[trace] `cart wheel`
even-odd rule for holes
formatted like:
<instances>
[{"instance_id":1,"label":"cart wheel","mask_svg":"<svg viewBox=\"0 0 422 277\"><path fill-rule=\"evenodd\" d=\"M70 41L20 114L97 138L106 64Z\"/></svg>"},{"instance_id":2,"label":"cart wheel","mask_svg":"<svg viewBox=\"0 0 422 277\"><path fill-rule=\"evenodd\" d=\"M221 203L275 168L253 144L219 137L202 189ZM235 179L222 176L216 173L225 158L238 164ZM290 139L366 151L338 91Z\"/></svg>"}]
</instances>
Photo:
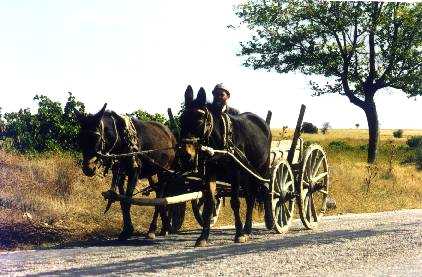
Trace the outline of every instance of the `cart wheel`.
<instances>
[{"instance_id":1,"label":"cart wheel","mask_svg":"<svg viewBox=\"0 0 422 277\"><path fill-rule=\"evenodd\" d=\"M266 227L269 229L273 229L279 233L285 233L288 229L292 221L295 204L295 191L294 176L289 164L286 160L282 160L272 169L272 181L270 185L270 190L265 204L266 222Z\"/></svg>"},{"instance_id":2,"label":"cart wheel","mask_svg":"<svg viewBox=\"0 0 422 277\"><path fill-rule=\"evenodd\" d=\"M318 223L325 212L327 208L327 201L329 185L329 180L327 158L325 153L321 146L316 144L312 144L306 149L303 160L298 184L298 189L299 193L298 200L300 217L306 228L311 229L317 227Z\"/></svg>"},{"instance_id":3,"label":"cart wheel","mask_svg":"<svg viewBox=\"0 0 422 277\"><path fill-rule=\"evenodd\" d=\"M203 227L203 222L204 224L203 217L203 212L204 202L203 197L199 199L193 200L191 201L193 213L195 218L200 226ZM210 226L213 226L217 221L223 202L223 198L221 196L220 198L216 198L216 216L212 217Z\"/></svg>"},{"instance_id":4,"label":"cart wheel","mask_svg":"<svg viewBox=\"0 0 422 277\"><path fill-rule=\"evenodd\" d=\"M184 202L185 203L173 204L168 206L168 213L170 221L170 227L171 225L170 233L176 233L179 231L183 224L185 216L186 207L186 203Z\"/></svg>"}]
</instances>

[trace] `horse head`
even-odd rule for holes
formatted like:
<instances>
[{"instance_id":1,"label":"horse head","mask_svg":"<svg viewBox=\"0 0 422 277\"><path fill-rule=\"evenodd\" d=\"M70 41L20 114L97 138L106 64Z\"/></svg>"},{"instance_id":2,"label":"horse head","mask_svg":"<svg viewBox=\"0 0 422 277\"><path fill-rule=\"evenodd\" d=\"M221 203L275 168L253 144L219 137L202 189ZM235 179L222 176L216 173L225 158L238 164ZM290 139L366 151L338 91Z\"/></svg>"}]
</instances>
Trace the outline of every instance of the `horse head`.
<instances>
[{"instance_id":1,"label":"horse head","mask_svg":"<svg viewBox=\"0 0 422 277\"><path fill-rule=\"evenodd\" d=\"M179 157L184 165L192 164L192 163L197 157L199 148L201 144L206 144L206 142L209 138L213 129L213 117L211 112L207 103L206 94L205 90L201 87L195 100L193 97L193 91L191 86L189 85L185 92L185 105L181 118L181 146L179 150Z\"/></svg>"},{"instance_id":2,"label":"horse head","mask_svg":"<svg viewBox=\"0 0 422 277\"><path fill-rule=\"evenodd\" d=\"M95 114L83 114L76 110L75 113L77 119L80 125L79 138L79 144L83 157L82 167L83 173L87 176L94 176L96 171L98 160L98 153L110 152L110 149L115 146L117 139L117 130L115 121L110 115L110 113L105 111L107 103L106 105L105 103L101 110Z\"/></svg>"}]
</instances>

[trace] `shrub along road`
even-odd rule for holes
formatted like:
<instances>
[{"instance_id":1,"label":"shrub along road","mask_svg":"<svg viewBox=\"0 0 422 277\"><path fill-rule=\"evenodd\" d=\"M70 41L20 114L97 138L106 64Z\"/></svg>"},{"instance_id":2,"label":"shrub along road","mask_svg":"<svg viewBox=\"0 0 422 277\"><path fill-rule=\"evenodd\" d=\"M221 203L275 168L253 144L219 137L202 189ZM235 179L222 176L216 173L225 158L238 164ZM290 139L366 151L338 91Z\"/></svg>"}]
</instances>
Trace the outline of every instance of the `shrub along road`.
<instances>
[{"instance_id":1,"label":"shrub along road","mask_svg":"<svg viewBox=\"0 0 422 277\"><path fill-rule=\"evenodd\" d=\"M98 241L84 242L73 245L61 245L52 249L0 253L0 275L22 275L26 274L47 275L102 275L106 274L175 275L214 275L218 274L231 275L247 274L258 275L276 274L297 275L378 275L411 276L422 275L422 209L368 214L352 214L326 217L318 230L308 231L303 229L299 221L295 222L290 232L284 235L279 235L264 229L261 224L255 229L254 238L251 242L241 245L231 243L235 231L231 228L222 228L211 232L212 246L205 249L196 249L191 246L198 235L198 230L151 241L141 238L135 238L123 244L112 241Z\"/></svg>"}]
</instances>

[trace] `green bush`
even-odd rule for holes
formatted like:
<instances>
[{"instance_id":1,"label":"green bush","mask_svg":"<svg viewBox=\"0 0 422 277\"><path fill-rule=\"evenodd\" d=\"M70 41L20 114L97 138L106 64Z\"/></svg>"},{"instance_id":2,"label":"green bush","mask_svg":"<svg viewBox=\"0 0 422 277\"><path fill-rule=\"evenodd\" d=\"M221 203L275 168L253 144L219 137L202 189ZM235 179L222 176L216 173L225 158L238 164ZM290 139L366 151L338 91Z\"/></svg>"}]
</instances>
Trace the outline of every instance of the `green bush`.
<instances>
[{"instance_id":1,"label":"green bush","mask_svg":"<svg viewBox=\"0 0 422 277\"><path fill-rule=\"evenodd\" d=\"M147 112L140 109L136 111L131 113L130 115L135 117L142 121L156 121L161 123L164 124L168 121L167 120L163 115L159 113L151 114Z\"/></svg>"},{"instance_id":2,"label":"green bush","mask_svg":"<svg viewBox=\"0 0 422 277\"><path fill-rule=\"evenodd\" d=\"M393 133L393 136L396 138L402 138L403 136L403 130L401 129L397 129L399 130L395 130Z\"/></svg>"},{"instance_id":3,"label":"green bush","mask_svg":"<svg viewBox=\"0 0 422 277\"><path fill-rule=\"evenodd\" d=\"M301 130L301 132L311 134L317 134L318 132L318 128L316 126L309 122L303 122Z\"/></svg>"},{"instance_id":4,"label":"green bush","mask_svg":"<svg viewBox=\"0 0 422 277\"><path fill-rule=\"evenodd\" d=\"M69 93L68 100L63 110L61 103L53 101L46 96L40 95L36 95L34 98L38 105L38 109L36 114L32 114L29 109L21 109L17 112L6 113L4 117L5 119L5 127L1 137L11 139L13 148L21 152L41 152L48 151L69 150L78 149L77 136L79 129L79 125L74 116L74 109L77 108L83 111L85 107L81 102L77 101L73 95Z\"/></svg>"},{"instance_id":5,"label":"green bush","mask_svg":"<svg viewBox=\"0 0 422 277\"><path fill-rule=\"evenodd\" d=\"M422 146L422 136L413 136L407 140L406 143L410 148L416 148L420 146Z\"/></svg>"},{"instance_id":6,"label":"green bush","mask_svg":"<svg viewBox=\"0 0 422 277\"><path fill-rule=\"evenodd\" d=\"M336 141L331 141L329 144L329 148L332 150L337 151L348 150L352 149L352 146L345 142L341 140L334 140Z\"/></svg>"},{"instance_id":7,"label":"green bush","mask_svg":"<svg viewBox=\"0 0 422 277\"><path fill-rule=\"evenodd\" d=\"M69 92L68 100L63 108L61 103L52 100L46 96L37 94L34 98L38 105L37 113L33 114L29 109L21 109L17 112L6 113L3 117L0 109L0 147L9 149L11 148L23 153L31 153L35 154L40 152L68 150L73 151L78 149L78 141L79 125L74 114L76 109L83 113L85 109L84 104L78 100ZM137 117L141 120L150 120L169 125L168 120L160 113L153 114L140 110L138 110L130 114Z\"/></svg>"}]
</instances>

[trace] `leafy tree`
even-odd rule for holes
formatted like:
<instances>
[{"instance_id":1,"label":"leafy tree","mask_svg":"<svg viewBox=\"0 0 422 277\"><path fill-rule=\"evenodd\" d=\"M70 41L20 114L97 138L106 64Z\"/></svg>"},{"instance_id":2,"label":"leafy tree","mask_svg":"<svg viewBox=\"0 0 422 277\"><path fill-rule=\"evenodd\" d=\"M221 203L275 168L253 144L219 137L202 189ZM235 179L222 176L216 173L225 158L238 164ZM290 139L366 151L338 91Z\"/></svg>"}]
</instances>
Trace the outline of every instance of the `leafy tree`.
<instances>
[{"instance_id":1,"label":"leafy tree","mask_svg":"<svg viewBox=\"0 0 422 277\"><path fill-rule=\"evenodd\" d=\"M324 122L321 129L322 134L327 134L329 130L330 129L332 128L329 122Z\"/></svg>"},{"instance_id":2,"label":"leafy tree","mask_svg":"<svg viewBox=\"0 0 422 277\"><path fill-rule=\"evenodd\" d=\"M317 96L328 93L337 93L348 97L349 101L363 110L366 116L369 129L368 162L373 163L376 159L379 136L379 125L374 96L380 89L389 87L403 90L409 96L422 95L422 4L370 2L337 2L302 0L250 0L238 6L236 12L242 24L246 24L252 33L250 40L242 43L240 55L246 56L245 65L257 69L275 70L280 73L285 73L298 70L305 74L323 75L329 80L325 85L311 82L313 94Z\"/></svg>"},{"instance_id":3,"label":"leafy tree","mask_svg":"<svg viewBox=\"0 0 422 277\"><path fill-rule=\"evenodd\" d=\"M309 122L303 122L301 130L301 132L311 134L317 134L318 132L318 128L313 124Z\"/></svg>"}]
</instances>

